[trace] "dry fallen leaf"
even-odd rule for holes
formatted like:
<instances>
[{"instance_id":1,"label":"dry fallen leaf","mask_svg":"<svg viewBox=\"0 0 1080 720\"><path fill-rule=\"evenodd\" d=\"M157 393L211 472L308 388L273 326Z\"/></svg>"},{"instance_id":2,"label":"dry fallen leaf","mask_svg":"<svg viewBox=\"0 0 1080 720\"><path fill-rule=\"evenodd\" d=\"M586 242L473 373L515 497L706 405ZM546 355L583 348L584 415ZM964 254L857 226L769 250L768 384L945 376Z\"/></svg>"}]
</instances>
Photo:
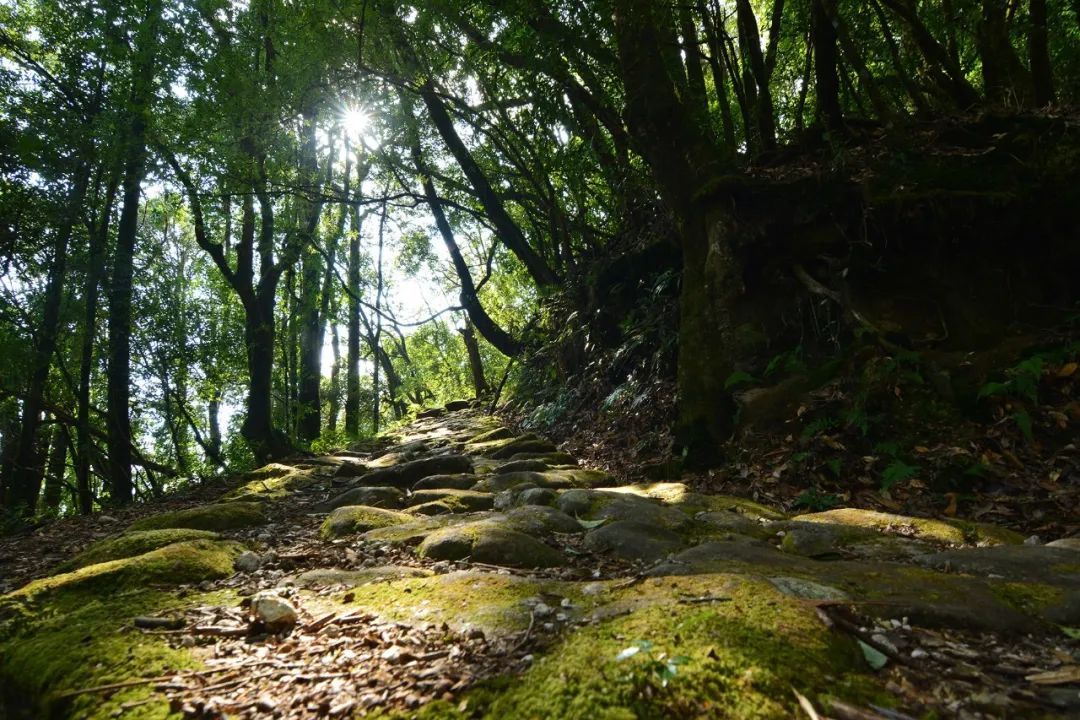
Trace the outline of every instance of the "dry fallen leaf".
<instances>
[{"instance_id":1,"label":"dry fallen leaf","mask_svg":"<svg viewBox=\"0 0 1080 720\"><path fill-rule=\"evenodd\" d=\"M1025 679L1033 683L1040 685L1056 685L1080 682L1080 666L1074 665L1070 665L1051 671L1026 676Z\"/></svg>"}]
</instances>

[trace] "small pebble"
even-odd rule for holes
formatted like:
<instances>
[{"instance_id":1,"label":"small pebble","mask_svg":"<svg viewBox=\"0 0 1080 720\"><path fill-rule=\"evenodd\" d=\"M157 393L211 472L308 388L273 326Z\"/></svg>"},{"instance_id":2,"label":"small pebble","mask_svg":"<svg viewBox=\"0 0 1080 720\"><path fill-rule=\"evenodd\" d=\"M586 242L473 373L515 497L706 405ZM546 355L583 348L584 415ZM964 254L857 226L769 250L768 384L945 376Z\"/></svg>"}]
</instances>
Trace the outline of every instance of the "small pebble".
<instances>
[{"instance_id":1,"label":"small pebble","mask_svg":"<svg viewBox=\"0 0 1080 720\"><path fill-rule=\"evenodd\" d=\"M914 659L919 659L928 657L928 653L924 650L920 648L916 648L910 652L910 656Z\"/></svg>"},{"instance_id":2,"label":"small pebble","mask_svg":"<svg viewBox=\"0 0 1080 720\"><path fill-rule=\"evenodd\" d=\"M534 605L533 612L536 617L545 617L551 614L552 610L546 603L541 602Z\"/></svg>"},{"instance_id":3,"label":"small pebble","mask_svg":"<svg viewBox=\"0 0 1080 720\"><path fill-rule=\"evenodd\" d=\"M249 573L257 571L262 565L262 559L258 554L251 551L245 551L235 558L233 565L238 572Z\"/></svg>"},{"instance_id":4,"label":"small pebble","mask_svg":"<svg viewBox=\"0 0 1080 720\"><path fill-rule=\"evenodd\" d=\"M557 613L555 617L557 622L565 622L567 619L567 615L564 613Z\"/></svg>"},{"instance_id":5,"label":"small pebble","mask_svg":"<svg viewBox=\"0 0 1080 720\"><path fill-rule=\"evenodd\" d=\"M568 608L572 606L572 601L568 598L563 598L560 603L561 607L566 608Z\"/></svg>"},{"instance_id":6,"label":"small pebble","mask_svg":"<svg viewBox=\"0 0 1080 720\"><path fill-rule=\"evenodd\" d=\"M1024 545L1031 546L1038 546L1043 544L1041 538L1037 535L1033 535L1028 537L1024 540Z\"/></svg>"},{"instance_id":7,"label":"small pebble","mask_svg":"<svg viewBox=\"0 0 1080 720\"><path fill-rule=\"evenodd\" d=\"M185 648L190 648L195 647L196 643L196 639L191 635L184 635L180 641L180 645Z\"/></svg>"}]
</instances>

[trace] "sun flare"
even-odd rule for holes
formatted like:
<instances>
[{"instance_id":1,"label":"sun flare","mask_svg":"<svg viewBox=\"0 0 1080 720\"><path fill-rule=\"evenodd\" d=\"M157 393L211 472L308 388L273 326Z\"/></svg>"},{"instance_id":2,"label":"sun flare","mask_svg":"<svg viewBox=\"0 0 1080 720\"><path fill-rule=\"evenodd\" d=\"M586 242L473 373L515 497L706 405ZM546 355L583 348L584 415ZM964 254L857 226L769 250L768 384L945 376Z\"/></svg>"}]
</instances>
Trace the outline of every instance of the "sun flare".
<instances>
[{"instance_id":1,"label":"sun flare","mask_svg":"<svg viewBox=\"0 0 1080 720\"><path fill-rule=\"evenodd\" d=\"M348 107L342 115L342 123L346 132L351 138L356 139L366 130L369 124L369 116L361 107Z\"/></svg>"}]
</instances>

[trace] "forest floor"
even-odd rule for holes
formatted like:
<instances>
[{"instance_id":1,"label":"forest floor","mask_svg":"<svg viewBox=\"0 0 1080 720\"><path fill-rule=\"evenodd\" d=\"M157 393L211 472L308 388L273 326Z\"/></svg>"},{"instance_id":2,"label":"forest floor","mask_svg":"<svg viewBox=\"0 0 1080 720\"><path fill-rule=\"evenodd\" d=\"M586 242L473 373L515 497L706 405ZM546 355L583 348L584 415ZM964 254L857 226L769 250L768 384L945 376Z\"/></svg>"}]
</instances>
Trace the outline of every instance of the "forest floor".
<instances>
[{"instance_id":1,"label":"forest floor","mask_svg":"<svg viewBox=\"0 0 1080 720\"><path fill-rule=\"evenodd\" d=\"M291 717L564 718L700 717L761 718L1056 717L1080 715L1080 537L1053 509L1034 525L987 524L960 511L901 515L874 504L801 513L772 495L777 485L727 476L632 477L624 463L613 473L585 468L569 450L585 441L557 446L471 409L436 412L378 441L325 457L300 457L168 500L104 515L60 521L0 542L0 717ZM597 432L586 443L602 464L606 446Z\"/></svg>"}]
</instances>

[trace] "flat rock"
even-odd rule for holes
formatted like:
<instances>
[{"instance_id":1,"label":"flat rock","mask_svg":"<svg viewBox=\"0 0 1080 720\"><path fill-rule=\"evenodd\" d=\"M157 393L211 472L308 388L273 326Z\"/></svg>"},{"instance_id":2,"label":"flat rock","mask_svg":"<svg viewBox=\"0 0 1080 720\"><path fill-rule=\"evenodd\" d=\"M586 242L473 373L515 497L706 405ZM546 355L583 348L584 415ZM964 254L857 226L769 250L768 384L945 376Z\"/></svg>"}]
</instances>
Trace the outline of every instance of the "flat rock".
<instances>
[{"instance_id":1,"label":"flat rock","mask_svg":"<svg viewBox=\"0 0 1080 720\"><path fill-rule=\"evenodd\" d=\"M283 580L279 585L293 585L306 588L321 586L325 587L334 586L356 587L373 583L398 580L408 578L427 577L433 574L431 570L400 565L386 565L356 570L347 570L332 568L311 570Z\"/></svg>"},{"instance_id":2,"label":"flat rock","mask_svg":"<svg viewBox=\"0 0 1080 720\"><path fill-rule=\"evenodd\" d=\"M164 513L148 517L131 524L128 530L145 530L175 528L183 528L214 531L242 528L265 523L267 519L264 505L260 503L236 501L195 507L179 511Z\"/></svg>"},{"instance_id":3,"label":"flat rock","mask_svg":"<svg viewBox=\"0 0 1080 720\"><path fill-rule=\"evenodd\" d=\"M360 505L388 509L399 509L405 505L405 493L397 488L385 486L365 486L352 488L317 506L316 510L323 512L328 512L342 506L353 505Z\"/></svg>"},{"instance_id":4,"label":"flat rock","mask_svg":"<svg viewBox=\"0 0 1080 720\"><path fill-rule=\"evenodd\" d=\"M625 560L656 561L682 549L685 544L682 537L671 531L652 525L628 521L617 521L589 531L585 538L585 546L595 552L610 554Z\"/></svg>"},{"instance_id":5,"label":"flat rock","mask_svg":"<svg viewBox=\"0 0 1080 720\"><path fill-rule=\"evenodd\" d=\"M546 506L534 505L528 505L515 508L506 513L503 523L506 527L538 537L546 537L553 533L573 534L583 532L584 528L578 521L555 508Z\"/></svg>"},{"instance_id":6,"label":"flat rock","mask_svg":"<svg viewBox=\"0 0 1080 720\"><path fill-rule=\"evenodd\" d=\"M565 561L561 554L530 535L500 526L487 520L443 529L430 534L418 547L418 554L423 557L441 560L459 560L467 557L476 562L513 567L551 567L560 565Z\"/></svg>"},{"instance_id":7,"label":"flat rock","mask_svg":"<svg viewBox=\"0 0 1080 720\"><path fill-rule=\"evenodd\" d=\"M418 481L433 475L458 474L467 474L473 472L473 464L471 458L463 455L443 455L414 460L389 467L375 470L362 477L366 485L384 485L405 489L410 488Z\"/></svg>"},{"instance_id":8,"label":"flat rock","mask_svg":"<svg viewBox=\"0 0 1080 720\"><path fill-rule=\"evenodd\" d=\"M413 490L438 489L469 489L478 482L478 476L472 473L457 473L455 474L437 474L424 477L413 484Z\"/></svg>"},{"instance_id":9,"label":"flat rock","mask_svg":"<svg viewBox=\"0 0 1080 720\"><path fill-rule=\"evenodd\" d=\"M528 460L517 460L501 464L494 468L493 474L501 474L525 471L542 472L550 468L549 464L540 459L530 459Z\"/></svg>"},{"instance_id":10,"label":"flat rock","mask_svg":"<svg viewBox=\"0 0 1080 720\"><path fill-rule=\"evenodd\" d=\"M489 476L479 481L473 486L474 490L489 492L499 492L525 485L532 487L560 489L598 487L612 482L610 475L599 471L574 468L554 469L540 472L534 471L517 471Z\"/></svg>"},{"instance_id":11,"label":"flat rock","mask_svg":"<svg viewBox=\"0 0 1080 720\"><path fill-rule=\"evenodd\" d=\"M1075 551L1080 551L1080 537L1072 537L1068 538L1063 538L1047 543L1047 547L1050 547Z\"/></svg>"},{"instance_id":12,"label":"flat rock","mask_svg":"<svg viewBox=\"0 0 1080 720\"><path fill-rule=\"evenodd\" d=\"M1080 560L1075 551L1059 547L1041 546L1012 545L1004 546L955 549L928 555L919 559L920 564L929 567L985 577L997 577L1012 581L1038 583L1060 587L1080 589Z\"/></svg>"},{"instance_id":13,"label":"flat rock","mask_svg":"<svg viewBox=\"0 0 1080 720\"><path fill-rule=\"evenodd\" d=\"M469 490L445 489L427 489L414 491L409 497L410 507L408 511L413 512L415 507L420 505L439 502L446 506L452 512L472 512L492 509L494 502L494 496L490 493L486 493Z\"/></svg>"},{"instance_id":14,"label":"flat rock","mask_svg":"<svg viewBox=\"0 0 1080 720\"><path fill-rule=\"evenodd\" d=\"M349 534L362 533L374 529L407 523L413 520L413 516L400 512L367 506L343 506L334 510L325 520L321 528L321 535L325 538L331 538Z\"/></svg>"},{"instance_id":15,"label":"flat rock","mask_svg":"<svg viewBox=\"0 0 1080 720\"><path fill-rule=\"evenodd\" d=\"M954 545L969 544L1019 544L1023 542L1023 537L1011 531L991 525L957 520L941 520L913 517L854 508L840 508L832 510L796 516L793 520L802 522L821 523L871 529L881 533L899 535L928 541Z\"/></svg>"}]
</instances>

